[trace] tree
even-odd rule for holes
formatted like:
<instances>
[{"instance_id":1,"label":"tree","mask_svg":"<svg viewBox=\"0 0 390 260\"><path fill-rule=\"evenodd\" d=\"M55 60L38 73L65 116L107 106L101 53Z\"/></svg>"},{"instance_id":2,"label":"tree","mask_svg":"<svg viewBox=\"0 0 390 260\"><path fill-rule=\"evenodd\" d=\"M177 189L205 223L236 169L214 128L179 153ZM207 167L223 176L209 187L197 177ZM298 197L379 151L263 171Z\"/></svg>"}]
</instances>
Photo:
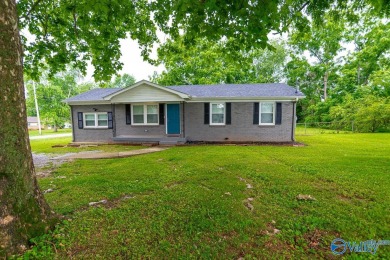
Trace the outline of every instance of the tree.
<instances>
[{"instance_id":1,"label":"tree","mask_svg":"<svg viewBox=\"0 0 390 260\"><path fill-rule=\"evenodd\" d=\"M255 75L259 82L269 83L270 82L285 82L287 78L285 69L287 58L286 43L280 40L274 40L269 42L272 48L259 49L255 49L251 54L253 58Z\"/></svg>"},{"instance_id":2,"label":"tree","mask_svg":"<svg viewBox=\"0 0 390 260\"><path fill-rule=\"evenodd\" d=\"M115 88L122 88L127 87L134 84L136 82L134 77L133 76L126 73L125 73L122 75L116 76L113 82L110 82L108 85L108 87Z\"/></svg>"},{"instance_id":3,"label":"tree","mask_svg":"<svg viewBox=\"0 0 390 260\"><path fill-rule=\"evenodd\" d=\"M90 89L91 85L85 88L85 84L80 86L84 86L82 91L77 83L80 80L81 76L79 71L70 67L69 66L66 72L60 72L51 77L50 78L47 72L43 72L40 83L36 83L37 97L40 108L42 118L46 125L50 125L54 127L54 131L57 131L57 128L62 126L65 122L70 121L70 111L69 106L64 103L63 100L70 97L81 93ZM27 104L27 113L33 113L35 104L32 92L32 80L26 82L27 94L26 104Z\"/></svg>"},{"instance_id":4,"label":"tree","mask_svg":"<svg viewBox=\"0 0 390 260\"><path fill-rule=\"evenodd\" d=\"M26 108L24 97L22 58L22 47L19 37L15 1L0 1L0 47L0 89L1 95L0 126L0 224L0 257L24 250L28 239L40 234L49 228L54 218L38 187L34 173L34 169L27 131Z\"/></svg>"},{"instance_id":5,"label":"tree","mask_svg":"<svg viewBox=\"0 0 390 260\"><path fill-rule=\"evenodd\" d=\"M352 40L356 47L356 51L347 57L347 62L340 71L340 76L341 74L339 85L341 85L338 90L339 92L345 90L351 93L356 93L359 86L367 85L373 88L378 88L376 92L388 93L389 84L390 64L388 57L390 53L390 24L386 23L374 18L364 18L365 22L361 24L362 32L356 32L352 28L351 32L354 36Z\"/></svg>"},{"instance_id":6,"label":"tree","mask_svg":"<svg viewBox=\"0 0 390 260\"><path fill-rule=\"evenodd\" d=\"M390 119L390 102L389 98L374 96L376 95L368 94L361 98L354 99L352 95L347 95L342 103L330 109L330 115L337 123L338 127L349 129L353 121L355 131L362 132L375 132L381 129L385 129L389 127Z\"/></svg>"},{"instance_id":7,"label":"tree","mask_svg":"<svg viewBox=\"0 0 390 260\"><path fill-rule=\"evenodd\" d=\"M169 41L160 48L158 52L158 59L165 66L166 70L159 75L155 75L153 80L162 85L174 85L230 83L247 83L278 82L282 81L286 78L283 70L286 58L286 53L283 44L275 41L271 43L272 49L252 49L248 51L240 50L235 40L226 41L226 40L215 43L211 42L206 39L196 39L192 45L187 47L183 44L184 37L179 41Z\"/></svg>"},{"instance_id":8,"label":"tree","mask_svg":"<svg viewBox=\"0 0 390 260\"><path fill-rule=\"evenodd\" d=\"M267 35L272 29L280 33L286 31L291 26L304 29L308 20L307 15L311 15L313 20L319 23L324 10L336 5L342 10L349 8L348 1L336 0L312 1L268 1L261 3L254 1L232 1L228 3L216 1L168 0L150 0L127 1L118 0L104 1L97 0L85 1L46 1L20 0L16 11L16 0L0 0L0 67L2 100L0 114L0 199L3 206L0 211L1 227L0 256L21 252L30 237L44 231L51 217L51 213L36 184L28 139L26 121L26 109L24 101L23 78L23 65L27 74L35 80L39 78L39 69L47 65L51 75L64 70L66 64L73 62L75 67L84 73L89 59L95 68L94 76L96 80L109 80L122 66L119 60L121 54L119 40L129 36L138 41L142 47L142 54L147 60L154 43L158 42L156 26L174 40L179 37L182 30L186 36L185 45L191 44L191 39L205 37L216 42L224 38L231 39L237 38L241 47L266 47L268 40ZM354 11L368 5L379 15L389 15L390 9L387 0L362 0L350 7ZM24 37L22 49L18 28L27 30L35 37L30 43ZM26 55L23 64L23 49Z\"/></svg>"},{"instance_id":9,"label":"tree","mask_svg":"<svg viewBox=\"0 0 390 260\"><path fill-rule=\"evenodd\" d=\"M188 46L192 45L194 39L205 38L215 43L223 39L235 39L240 49L265 48L268 44L268 34L273 31L280 33L288 31L292 27L297 28L302 31L307 29L307 25L311 19L314 24L322 25L324 12L333 7L331 15L335 17L350 17L355 18L353 14L362 10L372 13L377 16L384 16L390 14L390 9L387 0L365 0L352 2L341 0L332 0L310 1L306 0L290 1L279 0L262 2L254 1L222 1L209 0L201 1L183 0L179 1L171 0L153 0L123 1L119 0L103 1L99 0L81 1L54 1L51 5L47 1L19 0L18 7L21 27L26 29L35 36L34 41L30 42L23 38L24 46L27 54L25 58L25 69L35 80L39 75L38 67L46 63L52 74L65 69L65 64L72 62L80 71L85 72L87 61L91 61L95 68L94 76L96 80L110 80L111 76L121 69L119 40L129 36L139 42L144 58L151 61L148 54L152 51L154 44L159 42L156 33L157 29L166 34L168 38L174 41L179 40L185 34L184 45Z\"/></svg>"},{"instance_id":10,"label":"tree","mask_svg":"<svg viewBox=\"0 0 390 260\"><path fill-rule=\"evenodd\" d=\"M64 93L63 86L59 85L49 84L47 85L39 84L37 88L37 99L39 100L41 116L42 119L45 123L45 125L49 125L54 127L54 131L56 132L58 128L62 126L65 122L70 121L70 111L69 106L62 101L67 98L66 93Z\"/></svg>"},{"instance_id":11,"label":"tree","mask_svg":"<svg viewBox=\"0 0 390 260\"><path fill-rule=\"evenodd\" d=\"M334 17L333 10L329 10L324 15L323 23L320 25L310 22L307 27L309 29L302 31L296 29L290 37L290 44L293 50L290 61L287 66L287 71L290 84L297 84L306 95L306 99L302 100L297 107L298 117L307 121L331 121L332 119L329 114L332 106L343 103L346 95L350 93L355 98L362 98L361 86L366 85L371 87L378 95L387 93L387 76L388 61L387 57L390 46L389 39L389 27L382 22L380 18L376 17L366 10L362 13L353 14L354 19L350 20L345 17ZM348 52L343 46L348 46ZM352 50L351 46L356 46Z\"/></svg>"},{"instance_id":12,"label":"tree","mask_svg":"<svg viewBox=\"0 0 390 260\"><path fill-rule=\"evenodd\" d=\"M322 24L325 11L333 8L331 15L336 18L342 16L351 19L355 19L354 13L358 12L367 7L368 11L378 16L388 15L390 11L388 0L367 0L357 1L331 0L312 1L308 0L288 1L279 0L273 1L214 1L207 0L203 1L181 0L183 1L163 0L150 1L154 19L159 28L168 35L175 41L181 37L180 31L184 32L186 46L191 45L194 39L205 37L210 40L216 42L224 38L231 39L236 39L240 47L249 49L253 47L257 47L265 48L268 43L267 35L272 31L279 33L285 32L292 27L297 28L302 31L307 29L307 25L311 19L314 24ZM336 11L333 7L337 7Z\"/></svg>"},{"instance_id":13,"label":"tree","mask_svg":"<svg viewBox=\"0 0 390 260\"><path fill-rule=\"evenodd\" d=\"M183 44L184 37L177 41L169 41L158 50L158 57L160 62L163 63L166 69L162 74L155 79L160 85L178 85L201 84L224 83L231 83L250 82L254 80L254 75L250 70L252 64L249 56L240 51L231 52L228 48L234 43L233 41L227 42L212 43L206 39L196 39L193 45L188 47Z\"/></svg>"},{"instance_id":14,"label":"tree","mask_svg":"<svg viewBox=\"0 0 390 260\"><path fill-rule=\"evenodd\" d=\"M322 79L322 96L325 101L328 97L328 90L329 78L333 72L334 73L336 64L338 63L337 58L338 53L342 50L341 41L343 39L344 25L344 21L340 18L336 20L330 13L330 11L323 16L324 23L320 25L313 23L311 23L310 29L306 31L301 31L297 30L290 36L290 43L296 51L298 53L302 56L306 50L312 59L315 59L314 64L315 68L314 70L317 77Z\"/></svg>"}]
</instances>

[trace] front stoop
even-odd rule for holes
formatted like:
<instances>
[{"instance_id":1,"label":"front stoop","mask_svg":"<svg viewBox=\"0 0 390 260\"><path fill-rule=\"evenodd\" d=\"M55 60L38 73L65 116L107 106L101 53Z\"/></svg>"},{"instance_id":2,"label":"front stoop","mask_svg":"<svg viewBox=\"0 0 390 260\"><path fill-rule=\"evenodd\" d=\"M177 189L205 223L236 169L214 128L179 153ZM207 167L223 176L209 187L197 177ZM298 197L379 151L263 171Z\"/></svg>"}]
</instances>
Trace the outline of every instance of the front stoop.
<instances>
[{"instance_id":1,"label":"front stoop","mask_svg":"<svg viewBox=\"0 0 390 260\"><path fill-rule=\"evenodd\" d=\"M159 141L159 145L162 146L175 146L179 144L179 142L178 141L170 140L162 140L164 141Z\"/></svg>"},{"instance_id":2,"label":"front stoop","mask_svg":"<svg viewBox=\"0 0 390 260\"><path fill-rule=\"evenodd\" d=\"M180 137L176 137L156 136L125 136L121 135L123 136L117 136L112 139L114 143L127 143L148 144L156 144L166 146L173 146L181 144L185 144L187 142L186 138Z\"/></svg>"}]
</instances>

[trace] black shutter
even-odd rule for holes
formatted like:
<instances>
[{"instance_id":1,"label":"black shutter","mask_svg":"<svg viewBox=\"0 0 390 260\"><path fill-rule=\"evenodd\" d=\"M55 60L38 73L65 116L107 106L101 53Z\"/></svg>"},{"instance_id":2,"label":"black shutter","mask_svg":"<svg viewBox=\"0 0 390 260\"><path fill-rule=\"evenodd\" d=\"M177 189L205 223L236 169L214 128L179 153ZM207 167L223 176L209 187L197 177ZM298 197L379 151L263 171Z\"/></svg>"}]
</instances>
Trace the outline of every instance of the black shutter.
<instances>
[{"instance_id":1,"label":"black shutter","mask_svg":"<svg viewBox=\"0 0 390 260\"><path fill-rule=\"evenodd\" d=\"M257 103L254 103L253 121L253 124L259 124L259 103L255 102Z\"/></svg>"},{"instance_id":2,"label":"black shutter","mask_svg":"<svg viewBox=\"0 0 390 260\"><path fill-rule=\"evenodd\" d=\"M127 104L125 105L126 109L126 125L131 125L131 105L129 104Z\"/></svg>"},{"instance_id":3,"label":"black shutter","mask_svg":"<svg viewBox=\"0 0 390 260\"><path fill-rule=\"evenodd\" d=\"M226 103L226 125L230 125L231 123L231 103Z\"/></svg>"},{"instance_id":4,"label":"black shutter","mask_svg":"<svg viewBox=\"0 0 390 260\"><path fill-rule=\"evenodd\" d=\"M83 112L78 112L78 127L79 129L83 129Z\"/></svg>"},{"instance_id":5,"label":"black shutter","mask_svg":"<svg viewBox=\"0 0 390 260\"><path fill-rule=\"evenodd\" d=\"M165 115L164 111L165 105L164 103L160 103L159 106L159 123L160 125L164 125L165 123Z\"/></svg>"},{"instance_id":6,"label":"black shutter","mask_svg":"<svg viewBox=\"0 0 390 260\"><path fill-rule=\"evenodd\" d=\"M204 103L204 124L209 124L210 120L210 104L208 103Z\"/></svg>"},{"instance_id":7,"label":"black shutter","mask_svg":"<svg viewBox=\"0 0 390 260\"><path fill-rule=\"evenodd\" d=\"M112 112L107 112L108 120L108 129L113 129L113 117Z\"/></svg>"},{"instance_id":8,"label":"black shutter","mask_svg":"<svg viewBox=\"0 0 390 260\"><path fill-rule=\"evenodd\" d=\"M282 119L282 103L276 103L276 113L275 124L277 125L281 125Z\"/></svg>"}]
</instances>

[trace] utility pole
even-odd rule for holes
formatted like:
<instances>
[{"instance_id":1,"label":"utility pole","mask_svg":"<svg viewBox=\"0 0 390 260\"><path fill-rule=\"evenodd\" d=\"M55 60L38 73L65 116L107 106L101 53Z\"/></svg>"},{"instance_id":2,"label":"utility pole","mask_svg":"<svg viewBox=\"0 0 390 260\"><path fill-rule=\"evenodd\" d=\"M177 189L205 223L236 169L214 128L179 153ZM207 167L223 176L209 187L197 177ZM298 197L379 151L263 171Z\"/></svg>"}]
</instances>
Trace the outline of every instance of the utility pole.
<instances>
[{"instance_id":1,"label":"utility pole","mask_svg":"<svg viewBox=\"0 0 390 260\"><path fill-rule=\"evenodd\" d=\"M35 102L36 114L37 114L38 124L39 135L42 135L41 125L40 118L39 109L36 93L35 81L32 82L33 86L34 98Z\"/></svg>"}]
</instances>

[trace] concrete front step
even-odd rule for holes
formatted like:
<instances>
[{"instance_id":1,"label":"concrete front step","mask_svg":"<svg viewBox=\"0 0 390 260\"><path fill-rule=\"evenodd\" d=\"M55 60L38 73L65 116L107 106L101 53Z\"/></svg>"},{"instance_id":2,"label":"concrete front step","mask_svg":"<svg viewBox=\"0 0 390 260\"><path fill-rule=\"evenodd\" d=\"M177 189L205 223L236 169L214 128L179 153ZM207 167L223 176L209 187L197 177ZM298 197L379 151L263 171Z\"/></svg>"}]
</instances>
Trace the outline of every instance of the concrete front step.
<instances>
[{"instance_id":1,"label":"concrete front step","mask_svg":"<svg viewBox=\"0 0 390 260\"><path fill-rule=\"evenodd\" d=\"M186 138L178 137L157 136L118 136L111 139L116 143L140 143L144 144L149 143L156 143L160 145L166 145L171 146L179 144L183 144L187 142Z\"/></svg>"},{"instance_id":2,"label":"concrete front step","mask_svg":"<svg viewBox=\"0 0 390 260\"><path fill-rule=\"evenodd\" d=\"M164 146L174 146L180 143L177 141L165 140L167 141L160 141L159 143L160 147L161 145Z\"/></svg>"}]
</instances>

